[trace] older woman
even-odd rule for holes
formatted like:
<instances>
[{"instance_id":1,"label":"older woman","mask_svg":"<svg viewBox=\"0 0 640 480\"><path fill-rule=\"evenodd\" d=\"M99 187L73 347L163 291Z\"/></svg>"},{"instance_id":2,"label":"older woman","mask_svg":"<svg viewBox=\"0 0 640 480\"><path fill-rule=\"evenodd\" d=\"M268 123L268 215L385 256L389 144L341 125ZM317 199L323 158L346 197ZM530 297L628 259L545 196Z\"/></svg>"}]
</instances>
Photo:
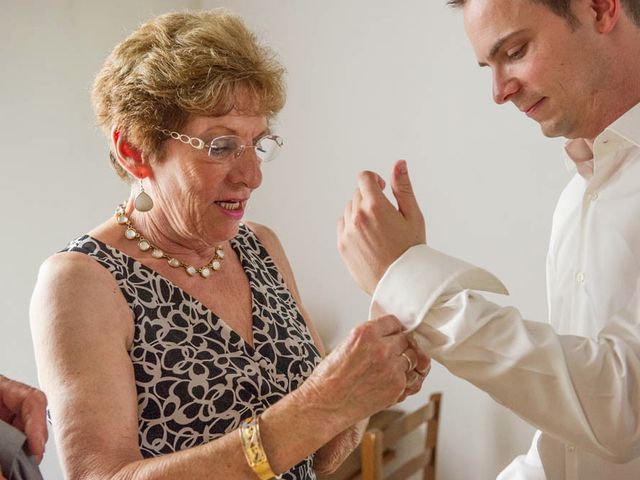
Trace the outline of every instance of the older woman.
<instances>
[{"instance_id":1,"label":"older woman","mask_svg":"<svg viewBox=\"0 0 640 480\"><path fill-rule=\"evenodd\" d=\"M236 16L220 11L163 15L142 26L112 52L94 84L94 103L98 120L110 139L112 165L131 185L131 196L112 217L47 260L42 266L32 301L32 323L40 379L47 394L64 468L69 478L265 478L308 479L339 464L359 440L363 419L420 388L429 360L411 347L395 317L384 317L357 327L324 361L322 344L301 304L291 269L276 235L264 226L240 223L251 194L261 183L261 162L272 160L284 142L269 129L269 121L284 105L283 69Z\"/></svg>"}]
</instances>

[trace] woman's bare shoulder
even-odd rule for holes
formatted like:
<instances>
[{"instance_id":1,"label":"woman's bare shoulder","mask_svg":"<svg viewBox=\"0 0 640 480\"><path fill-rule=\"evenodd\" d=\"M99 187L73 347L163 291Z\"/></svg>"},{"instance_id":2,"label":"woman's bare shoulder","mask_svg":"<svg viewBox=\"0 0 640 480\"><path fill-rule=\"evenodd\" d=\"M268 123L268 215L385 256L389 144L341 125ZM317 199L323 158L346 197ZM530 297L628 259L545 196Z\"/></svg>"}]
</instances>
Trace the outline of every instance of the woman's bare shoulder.
<instances>
[{"instance_id":1,"label":"woman's bare shoulder","mask_svg":"<svg viewBox=\"0 0 640 480\"><path fill-rule=\"evenodd\" d=\"M52 328L56 326L74 325L74 331L90 334L96 328L110 327L119 331L130 341L133 330L130 309L118 286L117 282L110 272L93 258L80 252L59 252L47 258L40 267L30 306L30 315L32 328Z\"/></svg>"},{"instance_id":2,"label":"woman's bare shoulder","mask_svg":"<svg viewBox=\"0 0 640 480\"><path fill-rule=\"evenodd\" d=\"M246 226L250 228L269 252L269 254L273 257L274 255L279 256L285 255L285 253L279 238L273 230L265 225L253 222L246 222Z\"/></svg>"},{"instance_id":3,"label":"woman's bare shoulder","mask_svg":"<svg viewBox=\"0 0 640 480\"><path fill-rule=\"evenodd\" d=\"M284 277L287 284L293 284L289 286L294 288L296 290L293 272L283 246L275 232L270 228L264 225L252 222L246 222L246 224L255 234L267 251Z\"/></svg>"},{"instance_id":4,"label":"woman's bare shoulder","mask_svg":"<svg viewBox=\"0 0 640 480\"><path fill-rule=\"evenodd\" d=\"M41 265L39 269L37 283L39 284L43 283L55 289L70 287L77 288L81 290L92 288L97 284L106 286L110 284L116 284L115 280L108 270L97 262L95 259L88 255L80 252L72 252L67 251L54 254L47 258Z\"/></svg>"}]
</instances>

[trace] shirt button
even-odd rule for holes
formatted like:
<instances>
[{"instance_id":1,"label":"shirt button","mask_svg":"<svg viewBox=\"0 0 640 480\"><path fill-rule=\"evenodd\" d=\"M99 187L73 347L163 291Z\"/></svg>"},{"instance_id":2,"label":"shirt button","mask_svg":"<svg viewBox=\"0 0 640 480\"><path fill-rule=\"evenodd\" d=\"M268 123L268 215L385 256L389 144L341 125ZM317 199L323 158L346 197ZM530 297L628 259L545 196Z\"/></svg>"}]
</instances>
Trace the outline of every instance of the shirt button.
<instances>
[{"instance_id":1,"label":"shirt button","mask_svg":"<svg viewBox=\"0 0 640 480\"><path fill-rule=\"evenodd\" d=\"M576 282L581 284L584 283L585 279L585 277L584 273L580 272L576 274Z\"/></svg>"},{"instance_id":2,"label":"shirt button","mask_svg":"<svg viewBox=\"0 0 640 480\"><path fill-rule=\"evenodd\" d=\"M575 447L573 446L568 446L568 448L567 449L569 453L574 453L575 451Z\"/></svg>"},{"instance_id":3,"label":"shirt button","mask_svg":"<svg viewBox=\"0 0 640 480\"><path fill-rule=\"evenodd\" d=\"M598 193L596 193L594 192L589 195L590 200L592 201L596 201L598 198Z\"/></svg>"}]
</instances>

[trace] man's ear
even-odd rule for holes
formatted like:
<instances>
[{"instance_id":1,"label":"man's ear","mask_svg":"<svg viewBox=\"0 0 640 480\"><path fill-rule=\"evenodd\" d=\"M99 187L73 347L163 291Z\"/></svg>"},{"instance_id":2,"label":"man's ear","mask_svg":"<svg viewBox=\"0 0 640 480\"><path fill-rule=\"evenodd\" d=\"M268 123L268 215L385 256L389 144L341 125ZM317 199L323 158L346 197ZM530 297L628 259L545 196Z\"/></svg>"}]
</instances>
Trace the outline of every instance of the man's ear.
<instances>
[{"instance_id":1,"label":"man's ear","mask_svg":"<svg viewBox=\"0 0 640 480\"><path fill-rule=\"evenodd\" d=\"M127 171L129 174L138 179L146 178L151 176L152 170L151 166L138 149L131 145L115 126L112 130L112 138L113 148L116 159L123 169Z\"/></svg>"},{"instance_id":2,"label":"man's ear","mask_svg":"<svg viewBox=\"0 0 640 480\"><path fill-rule=\"evenodd\" d=\"M590 7L593 14L594 23L598 32L603 34L610 33L615 28L622 13L622 8L620 0L591 0Z\"/></svg>"}]
</instances>

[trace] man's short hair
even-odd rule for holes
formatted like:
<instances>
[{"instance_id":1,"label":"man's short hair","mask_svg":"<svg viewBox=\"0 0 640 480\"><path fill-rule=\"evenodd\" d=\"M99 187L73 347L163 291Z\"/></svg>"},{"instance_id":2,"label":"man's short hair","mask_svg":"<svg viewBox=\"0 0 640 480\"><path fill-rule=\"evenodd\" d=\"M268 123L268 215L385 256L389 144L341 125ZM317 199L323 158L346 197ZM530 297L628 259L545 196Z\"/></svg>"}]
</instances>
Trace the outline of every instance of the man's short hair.
<instances>
[{"instance_id":1,"label":"man's short hair","mask_svg":"<svg viewBox=\"0 0 640 480\"><path fill-rule=\"evenodd\" d=\"M569 24L573 27L578 25L577 19L573 13L571 6L572 0L529 0L546 6L556 14L566 19ZM636 26L640 27L640 0L620 0L623 7ZM469 0L448 0L447 4L455 8L464 6Z\"/></svg>"}]
</instances>

